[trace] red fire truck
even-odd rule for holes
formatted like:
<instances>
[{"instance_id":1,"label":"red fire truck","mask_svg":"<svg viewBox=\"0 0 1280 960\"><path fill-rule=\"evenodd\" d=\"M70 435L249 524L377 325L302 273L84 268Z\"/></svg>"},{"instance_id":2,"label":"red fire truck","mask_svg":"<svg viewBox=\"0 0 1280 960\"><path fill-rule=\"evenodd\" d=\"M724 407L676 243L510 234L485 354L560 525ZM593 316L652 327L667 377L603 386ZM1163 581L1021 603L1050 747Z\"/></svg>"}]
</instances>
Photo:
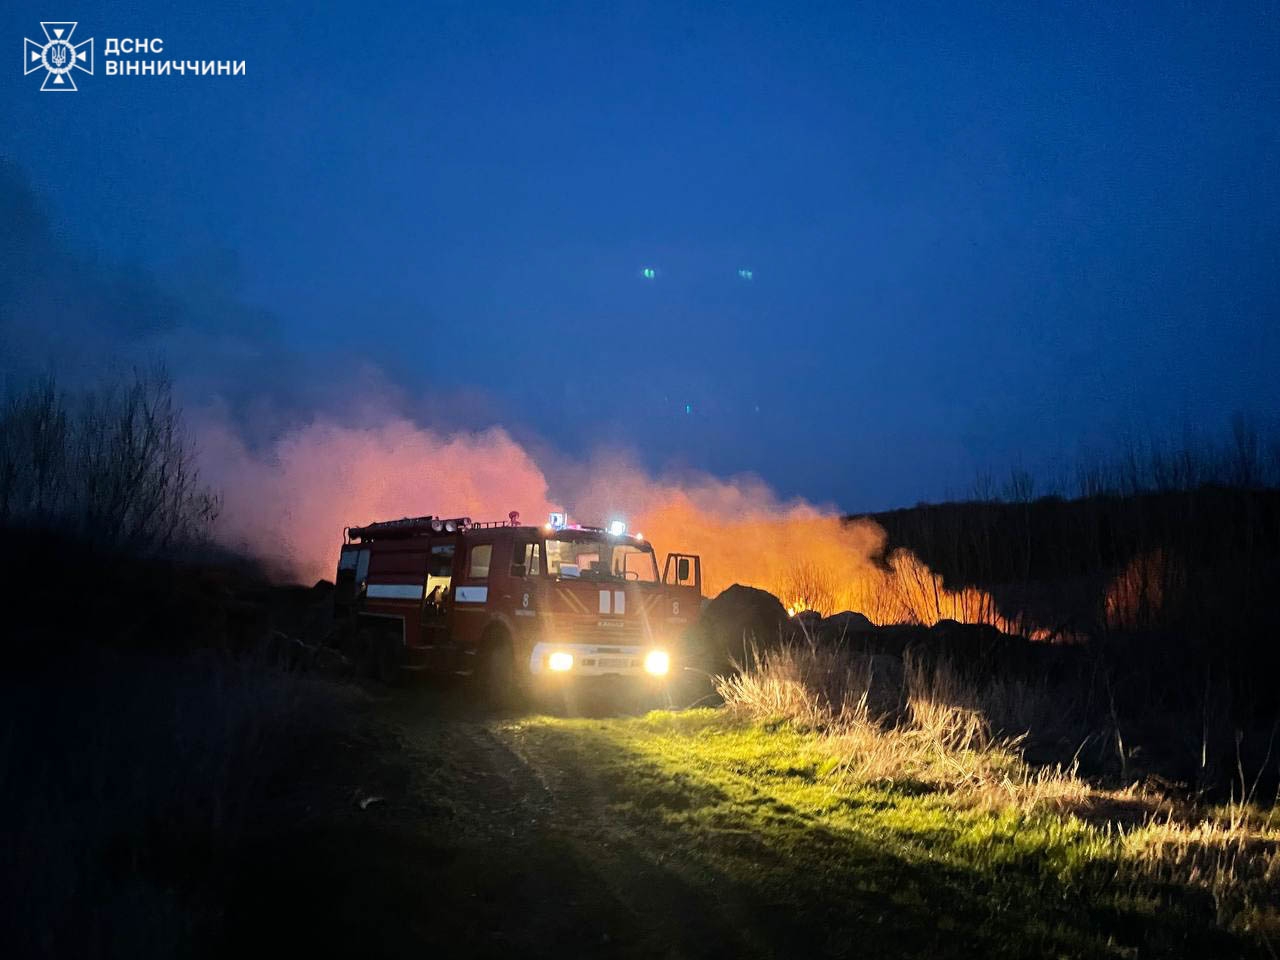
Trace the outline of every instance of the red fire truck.
<instances>
[{"instance_id":1,"label":"red fire truck","mask_svg":"<svg viewBox=\"0 0 1280 960\"><path fill-rule=\"evenodd\" d=\"M701 558L690 554L667 554L660 577L653 545L615 520L606 528L567 524L565 514L554 514L544 526L521 525L516 511L505 522L475 522L465 517L422 516L346 528L338 564L335 596L336 614L349 649L361 667L389 681L406 669L451 671L476 675L497 695L559 679L616 675L658 684L677 670L681 639L701 611Z\"/></svg>"}]
</instances>

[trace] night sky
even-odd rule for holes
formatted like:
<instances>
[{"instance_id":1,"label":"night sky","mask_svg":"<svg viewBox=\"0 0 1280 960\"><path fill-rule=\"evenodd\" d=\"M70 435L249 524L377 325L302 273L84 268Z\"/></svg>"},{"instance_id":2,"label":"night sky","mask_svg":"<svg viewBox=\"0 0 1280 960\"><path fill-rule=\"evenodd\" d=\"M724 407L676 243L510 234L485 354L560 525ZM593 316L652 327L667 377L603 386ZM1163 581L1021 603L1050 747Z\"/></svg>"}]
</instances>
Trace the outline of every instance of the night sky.
<instances>
[{"instance_id":1,"label":"night sky","mask_svg":"<svg viewBox=\"0 0 1280 960\"><path fill-rule=\"evenodd\" d=\"M153 354L170 364L189 404L220 403L251 433L287 428L314 413L365 415L375 401L443 430L502 424L529 447L577 459L603 448L630 450L647 468L757 474L781 494L868 510L966 492L979 468L1049 468L1126 436L1223 429L1237 411L1266 420L1280 410L1280 12L1277 2L1158 4L535 4L214 4L203 14L156 2L54 8L18 0L1 18L9 62L0 75L1 298L4 372L18 377L56 364L60 375ZM96 37L98 69L74 94L48 94L18 69L19 43L52 15L81 18L76 38ZM103 37L163 37L165 58L246 60L246 77L105 77Z\"/></svg>"}]
</instances>

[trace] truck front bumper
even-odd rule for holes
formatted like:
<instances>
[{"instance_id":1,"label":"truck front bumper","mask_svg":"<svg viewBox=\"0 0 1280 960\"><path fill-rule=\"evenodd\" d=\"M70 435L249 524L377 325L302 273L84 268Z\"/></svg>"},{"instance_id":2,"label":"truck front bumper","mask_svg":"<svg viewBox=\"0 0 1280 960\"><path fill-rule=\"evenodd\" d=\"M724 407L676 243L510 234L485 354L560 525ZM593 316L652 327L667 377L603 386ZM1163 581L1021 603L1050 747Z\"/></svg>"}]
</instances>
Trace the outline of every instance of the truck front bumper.
<instances>
[{"instance_id":1,"label":"truck front bumper","mask_svg":"<svg viewBox=\"0 0 1280 960\"><path fill-rule=\"evenodd\" d=\"M536 643L532 651L529 663L530 672L537 678L600 676L621 676L654 681L660 681L670 676L674 666L669 648L660 646L616 645L601 643Z\"/></svg>"}]
</instances>

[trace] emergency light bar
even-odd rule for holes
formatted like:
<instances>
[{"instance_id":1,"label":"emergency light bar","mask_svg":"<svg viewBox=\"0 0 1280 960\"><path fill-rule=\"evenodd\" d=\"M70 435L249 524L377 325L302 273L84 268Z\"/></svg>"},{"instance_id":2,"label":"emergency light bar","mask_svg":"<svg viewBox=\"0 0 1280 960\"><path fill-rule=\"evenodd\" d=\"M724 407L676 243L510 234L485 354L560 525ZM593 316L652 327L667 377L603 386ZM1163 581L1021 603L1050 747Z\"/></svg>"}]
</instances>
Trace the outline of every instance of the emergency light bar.
<instances>
[{"instance_id":1,"label":"emergency light bar","mask_svg":"<svg viewBox=\"0 0 1280 960\"><path fill-rule=\"evenodd\" d=\"M568 530L577 531L606 533L611 536L618 537L627 535L627 523L621 519L612 519L606 527L587 526L579 523L569 524L566 512L552 512L544 529L555 532ZM635 539L643 541L643 536L638 533L630 535Z\"/></svg>"}]
</instances>

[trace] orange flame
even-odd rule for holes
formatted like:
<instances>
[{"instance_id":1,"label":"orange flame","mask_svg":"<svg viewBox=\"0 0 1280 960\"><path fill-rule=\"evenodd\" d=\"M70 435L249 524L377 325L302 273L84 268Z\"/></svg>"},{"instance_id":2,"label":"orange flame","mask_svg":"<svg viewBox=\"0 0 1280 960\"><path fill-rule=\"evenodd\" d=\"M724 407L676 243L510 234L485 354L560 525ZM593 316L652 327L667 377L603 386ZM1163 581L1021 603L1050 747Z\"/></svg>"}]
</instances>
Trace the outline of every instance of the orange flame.
<instances>
[{"instance_id":1,"label":"orange flame","mask_svg":"<svg viewBox=\"0 0 1280 960\"><path fill-rule=\"evenodd\" d=\"M1109 629L1142 629L1157 625L1164 612L1168 594L1175 589L1182 576L1181 566L1172 562L1160 548L1135 556L1108 584L1104 599L1104 620Z\"/></svg>"}]
</instances>

